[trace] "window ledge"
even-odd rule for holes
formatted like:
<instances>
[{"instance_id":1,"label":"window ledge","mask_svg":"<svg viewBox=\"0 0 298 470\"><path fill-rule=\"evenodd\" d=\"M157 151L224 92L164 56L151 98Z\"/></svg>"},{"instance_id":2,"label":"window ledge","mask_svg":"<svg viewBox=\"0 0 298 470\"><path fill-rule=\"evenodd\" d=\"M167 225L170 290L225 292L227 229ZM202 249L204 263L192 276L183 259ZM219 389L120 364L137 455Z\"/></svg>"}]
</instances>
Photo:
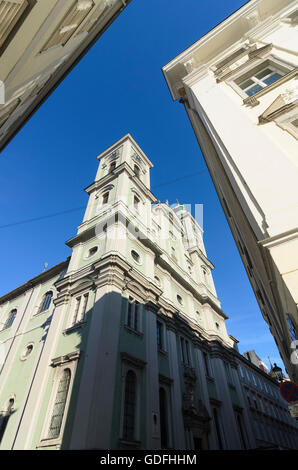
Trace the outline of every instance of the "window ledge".
<instances>
[{"instance_id":1,"label":"window ledge","mask_svg":"<svg viewBox=\"0 0 298 470\"><path fill-rule=\"evenodd\" d=\"M42 439L36 447L37 449L45 447L55 447L60 448L62 440L61 438L56 438L50 439L52 438L48 438L46 439Z\"/></svg>"},{"instance_id":2,"label":"window ledge","mask_svg":"<svg viewBox=\"0 0 298 470\"><path fill-rule=\"evenodd\" d=\"M85 321L83 322L81 322L74 325L68 328L63 331L63 335L65 335L69 334L78 329L83 328L86 324L87 322Z\"/></svg>"},{"instance_id":3,"label":"window ledge","mask_svg":"<svg viewBox=\"0 0 298 470\"><path fill-rule=\"evenodd\" d=\"M50 308L47 309L40 312L37 312L37 313L33 315L31 319L33 319L37 317L46 313L49 313L50 309Z\"/></svg>"},{"instance_id":4,"label":"window ledge","mask_svg":"<svg viewBox=\"0 0 298 470\"><path fill-rule=\"evenodd\" d=\"M158 353L162 354L160 355L168 356L168 352L166 350L158 348Z\"/></svg>"},{"instance_id":5,"label":"window ledge","mask_svg":"<svg viewBox=\"0 0 298 470\"><path fill-rule=\"evenodd\" d=\"M243 100L243 105L248 105L252 107L256 106L261 103L258 100L258 98L271 91L287 81L294 77L298 74L298 68L295 68L295 69L291 71L282 77L251 96L249 96Z\"/></svg>"},{"instance_id":6,"label":"window ledge","mask_svg":"<svg viewBox=\"0 0 298 470\"><path fill-rule=\"evenodd\" d=\"M134 329L129 326L125 324L124 327L129 333L134 334L139 337L143 337L143 333Z\"/></svg>"}]
</instances>

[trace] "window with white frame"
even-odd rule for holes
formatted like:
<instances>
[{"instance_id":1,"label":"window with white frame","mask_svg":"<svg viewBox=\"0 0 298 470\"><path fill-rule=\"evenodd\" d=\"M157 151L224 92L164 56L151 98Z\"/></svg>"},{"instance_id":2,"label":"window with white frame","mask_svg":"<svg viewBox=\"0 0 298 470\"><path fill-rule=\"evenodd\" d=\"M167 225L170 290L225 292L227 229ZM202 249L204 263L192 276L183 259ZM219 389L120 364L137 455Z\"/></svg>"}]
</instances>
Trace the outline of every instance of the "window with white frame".
<instances>
[{"instance_id":1,"label":"window with white frame","mask_svg":"<svg viewBox=\"0 0 298 470\"><path fill-rule=\"evenodd\" d=\"M83 322L85 318L87 308L89 293L85 293L85 294L79 296L75 298L75 303L74 308L71 325L72 326L76 325Z\"/></svg>"},{"instance_id":2,"label":"window with white frame","mask_svg":"<svg viewBox=\"0 0 298 470\"><path fill-rule=\"evenodd\" d=\"M49 309L52 300L53 294L53 292L51 291L49 291L45 293L42 299L38 312L39 313L43 312Z\"/></svg>"},{"instance_id":3,"label":"window with white frame","mask_svg":"<svg viewBox=\"0 0 298 470\"><path fill-rule=\"evenodd\" d=\"M126 323L125 323L127 327L137 332L141 332L141 304L137 301L135 300L131 297L129 297L127 305Z\"/></svg>"},{"instance_id":4,"label":"window with white frame","mask_svg":"<svg viewBox=\"0 0 298 470\"><path fill-rule=\"evenodd\" d=\"M65 410L69 389L71 377L71 372L69 368L65 368L60 378L52 412L47 438L50 439L57 439L60 435L61 428Z\"/></svg>"},{"instance_id":5,"label":"window with white frame","mask_svg":"<svg viewBox=\"0 0 298 470\"><path fill-rule=\"evenodd\" d=\"M248 65L244 70L242 68L240 71L236 69L232 75L225 81L244 99L249 99L249 97L254 95L272 84L291 72L294 73L295 67L292 65L282 61L276 57L268 56L267 58L259 59L257 63L249 68L249 60Z\"/></svg>"},{"instance_id":6,"label":"window with white frame","mask_svg":"<svg viewBox=\"0 0 298 470\"><path fill-rule=\"evenodd\" d=\"M55 372L52 390L40 441L38 447L45 447L49 445L58 445L61 443L67 416L76 369L80 353L78 351L74 351L65 356L61 356L53 359L51 365L55 368Z\"/></svg>"},{"instance_id":7,"label":"window with white frame","mask_svg":"<svg viewBox=\"0 0 298 470\"><path fill-rule=\"evenodd\" d=\"M269 85L274 82L280 79L285 74L282 70L275 67L271 65L267 65L259 69L255 69L249 72L235 81L236 84L245 92L247 96L251 96Z\"/></svg>"},{"instance_id":8,"label":"window with white frame","mask_svg":"<svg viewBox=\"0 0 298 470\"><path fill-rule=\"evenodd\" d=\"M9 314L3 326L2 330L3 330L7 329L11 327L16 317L17 313L17 309L13 309Z\"/></svg>"}]
</instances>

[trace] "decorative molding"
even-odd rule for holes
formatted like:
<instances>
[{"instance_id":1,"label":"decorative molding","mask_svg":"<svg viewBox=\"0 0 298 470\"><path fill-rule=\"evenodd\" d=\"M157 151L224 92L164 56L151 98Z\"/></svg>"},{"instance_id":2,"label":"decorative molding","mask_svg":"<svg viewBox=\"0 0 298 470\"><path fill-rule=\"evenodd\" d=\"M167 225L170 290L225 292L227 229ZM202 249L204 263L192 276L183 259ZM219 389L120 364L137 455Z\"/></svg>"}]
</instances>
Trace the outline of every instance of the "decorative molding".
<instances>
[{"instance_id":1,"label":"decorative molding","mask_svg":"<svg viewBox=\"0 0 298 470\"><path fill-rule=\"evenodd\" d=\"M125 352L121 352L120 354L122 362L137 368L142 369L147 365L147 362L133 356Z\"/></svg>"},{"instance_id":2,"label":"decorative molding","mask_svg":"<svg viewBox=\"0 0 298 470\"><path fill-rule=\"evenodd\" d=\"M81 351L77 350L75 351L62 356L60 356L51 360L51 365L52 367L56 367L69 362L76 360L78 360L81 354Z\"/></svg>"},{"instance_id":3,"label":"decorative molding","mask_svg":"<svg viewBox=\"0 0 298 470\"><path fill-rule=\"evenodd\" d=\"M291 103L286 104L281 93L276 99L259 117L258 120L259 120L259 124L264 124L270 122L283 115L293 110L298 107L298 99L295 101Z\"/></svg>"},{"instance_id":4,"label":"decorative molding","mask_svg":"<svg viewBox=\"0 0 298 470\"><path fill-rule=\"evenodd\" d=\"M173 379L166 376L162 374L159 374L159 380L160 384L164 384L165 385L170 386L172 385L174 381Z\"/></svg>"},{"instance_id":5,"label":"decorative molding","mask_svg":"<svg viewBox=\"0 0 298 470\"><path fill-rule=\"evenodd\" d=\"M214 398L212 397L210 397L209 400L211 404L216 406L219 407L222 405L222 401Z\"/></svg>"}]
</instances>

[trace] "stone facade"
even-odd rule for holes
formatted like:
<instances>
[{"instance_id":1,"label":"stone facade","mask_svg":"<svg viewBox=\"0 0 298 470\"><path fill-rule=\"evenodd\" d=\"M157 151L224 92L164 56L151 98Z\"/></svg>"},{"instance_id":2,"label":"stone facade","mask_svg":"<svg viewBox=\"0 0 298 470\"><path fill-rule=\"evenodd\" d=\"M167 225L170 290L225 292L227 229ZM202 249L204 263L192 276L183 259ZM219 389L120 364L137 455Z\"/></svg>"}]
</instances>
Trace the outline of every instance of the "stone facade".
<instances>
[{"instance_id":1,"label":"stone facade","mask_svg":"<svg viewBox=\"0 0 298 470\"><path fill-rule=\"evenodd\" d=\"M241 357L237 349L237 340L227 333L225 321L228 317L221 309L212 278L213 265L208 259L204 246L202 229L185 207L179 204L173 208L157 200L150 190L150 169L153 165L130 135L126 135L99 156L99 168L94 182L85 189L89 198L84 218L74 237L67 241L72 253L69 259L43 273L0 299L1 344L0 429L1 449L229 449L254 448L258 446L238 368Z\"/></svg>"}]
</instances>

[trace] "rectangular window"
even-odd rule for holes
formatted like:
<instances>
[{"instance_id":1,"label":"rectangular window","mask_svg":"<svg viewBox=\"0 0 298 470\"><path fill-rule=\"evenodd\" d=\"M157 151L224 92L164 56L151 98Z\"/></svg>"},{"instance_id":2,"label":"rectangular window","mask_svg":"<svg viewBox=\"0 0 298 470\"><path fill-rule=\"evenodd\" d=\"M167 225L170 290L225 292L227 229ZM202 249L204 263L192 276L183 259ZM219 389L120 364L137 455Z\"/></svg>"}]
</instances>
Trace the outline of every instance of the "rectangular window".
<instances>
[{"instance_id":1,"label":"rectangular window","mask_svg":"<svg viewBox=\"0 0 298 470\"><path fill-rule=\"evenodd\" d=\"M75 325L84 321L87 308L88 298L89 294L87 293L83 295L76 298L75 305L74 313L72 323L72 325Z\"/></svg>"},{"instance_id":2,"label":"rectangular window","mask_svg":"<svg viewBox=\"0 0 298 470\"><path fill-rule=\"evenodd\" d=\"M139 312L140 306L139 302L136 301L134 307L134 321L133 326L135 331L138 331L139 329Z\"/></svg>"},{"instance_id":3,"label":"rectangular window","mask_svg":"<svg viewBox=\"0 0 298 470\"><path fill-rule=\"evenodd\" d=\"M106 2L102 2L98 8L91 14L90 15L76 34L76 35L85 32L89 33L98 22L99 19L108 8L108 6Z\"/></svg>"},{"instance_id":4,"label":"rectangular window","mask_svg":"<svg viewBox=\"0 0 298 470\"><path fill-rule=\"evenodd\" d=\"M286 316L289 328L290 336L292 341L294 341L298 338L297 337L296 329L289 314L287 312Z\"/></svg>"},{"instance_id":5,"label":"rectangular window","mask_svg":"<svg viewBox=\"0 0 298 470\"><path fill-rule=\"evenodd\" d=\"M139 302L134 300L132 297L129 297L128 302L127 313L126 322L126 326L135 331L141 331L141 306Z\"/></svg>"},{"instance_id":6,"label":"rectangular window","mask_svg":"<svg viewBox=\"0 0 298 470\"><path fill-rule=\"evenodd\" d=\"M228 363L224 361L224 365L226 373L228 383L231 384L232 384L232 380L230 368Z\"/></svg>"},{"instance_id":7,"label":"rectangular window","mask_svg":"<svg viewBox=\"0 0 298 470\"><path fill-rule=\"evenodd\" d=\"M285 73L280 70L277 70L274 66L268 65L261 69L262 70L248 72L250 74L246 74L245 78L241 77L235 81L238 86L249 96L253 95L267 86L281 78Z\"/></svg>"},{"instance_id":8,"label":"rectangular window","mask_svg":"<svg viewBox=\"0 0 298 470\"><path fill-rule=\"evenodd\" d=\"M25 10L29 5L27 0L0 0L0 48L7 38Z\"/></svg>"},{"instance_id":9,"label":"rectangular window","mask_svg":"<svg viewBox=\"0 0 298 470\"><path fill-rule=\"evenodd\" d=\"M208 356L206 352L203 352L203 358L204 362L205 372L208 377L211 377L211 374L209 364L209 360Z\"/></svg>"},{"instance_id":10,"label":"rectangular window","mask_svg":"<svg viewBox=\"0 0 298 470\"><path fill-rule=\"evenodd\" d=\"M255 376L253 372L251 373L254 385L257 387L256 377Z\"/></svg>"},{"instance_id":11,"label":"rectangular window","mask_svg":"<svg viewBox=\"0 0 298 470\"><path fill-rule=\"evenodd\" d=\"M157 335L157 346L159 350L162 350L163 348L163 326L161 322L157 321L157 327L156 331Z\"/></svg>"},{"instance_id":12,"label":"rectangular window","mask_svg":"<svg viewBox=\"0 0 298 470\"><path fill-rule=\"evenodd\" d=\"M181 345L182 359L183 363L187 365L191 365L190 349L189 345L189 341L181 337L180 339Z\"/></svg>"},{"instance_id":13,"label":"rectangular window","mask_svg":"<svg viewBox=\"0 0 298 470\"><path fill-rule=\"evenodd\" d=\"M242 365L239 365L239 369L241 377L243 380L245 378L243 370L244 369L240 366Z\"/></svg>"},{"instance_id":14,"label":"rectangular window","mask_svg":"<svg viewBox=\"0 0 298 470\"><path fill-rule=\"evenodd\" d=\"M77 30L79 26L87 16L92 9L94 5L93 0L77 0L67 13L63 20L56 29L43 47L41 52L49 49L55 46L64 46L67 42Z\"/></svg>"},{"instance_id":15,"label":"rectangular window","mask_svg":"<svg viewBox=\"0 0 298 470\"><path fill-rule=\"evenodd\" d=\"M243 424L242 415L238 413L236 413L236 418L238 429L239 434L241 442L241 445L242 449L247 449L246 442L245 433Z\"/></svg>"}]
</instances>

